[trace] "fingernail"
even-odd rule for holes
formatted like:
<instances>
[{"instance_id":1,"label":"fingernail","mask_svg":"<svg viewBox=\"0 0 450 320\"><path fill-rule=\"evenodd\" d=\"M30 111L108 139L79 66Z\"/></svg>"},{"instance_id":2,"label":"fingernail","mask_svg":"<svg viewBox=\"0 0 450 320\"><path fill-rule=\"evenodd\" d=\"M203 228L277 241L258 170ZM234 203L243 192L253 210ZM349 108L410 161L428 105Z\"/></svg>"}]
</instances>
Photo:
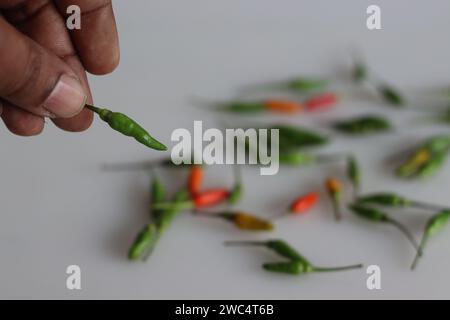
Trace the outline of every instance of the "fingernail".
<instances>
[{"instance_id":1,"label":"fingernail","mask_svg":"<svg viewBox=\"0 0 450 320\"><path fill-rule=\"evenodd\" d=\"M87 98L87 96L78 80L70 76L63 74L48 97L43 104L43 108L48 112L46 116L53 117L69 118L79 113L85 105Z\"/></svg>"}]
</instances>

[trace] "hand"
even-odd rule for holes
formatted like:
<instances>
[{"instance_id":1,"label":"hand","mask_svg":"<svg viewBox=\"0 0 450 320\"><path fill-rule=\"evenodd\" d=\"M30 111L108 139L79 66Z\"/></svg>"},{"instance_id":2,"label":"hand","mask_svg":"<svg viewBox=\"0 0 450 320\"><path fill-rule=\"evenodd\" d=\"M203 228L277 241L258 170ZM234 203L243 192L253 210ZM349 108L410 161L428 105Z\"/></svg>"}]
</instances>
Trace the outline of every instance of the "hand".
<instances>
[{"instance_id":1,"label":"hand","mask_svg":"<svg viewBox=\"0 0 450 320\"><path fill-rule=\"evenodd\" d=\"M82 131L88 128L92 122L93 116L92 112L83 107L85 103L93 103L85 71L98 75L111 73L119 63L119 50L118 39L111 0L0 0L0 115L8 129L15 134L26 136L39 134L44 129L44 117L49 117L59 128L69 131ZM81 30L67 30L66 25L66 8L71 5L78 5L81 9Z\"/></svg>"}]
</instances>

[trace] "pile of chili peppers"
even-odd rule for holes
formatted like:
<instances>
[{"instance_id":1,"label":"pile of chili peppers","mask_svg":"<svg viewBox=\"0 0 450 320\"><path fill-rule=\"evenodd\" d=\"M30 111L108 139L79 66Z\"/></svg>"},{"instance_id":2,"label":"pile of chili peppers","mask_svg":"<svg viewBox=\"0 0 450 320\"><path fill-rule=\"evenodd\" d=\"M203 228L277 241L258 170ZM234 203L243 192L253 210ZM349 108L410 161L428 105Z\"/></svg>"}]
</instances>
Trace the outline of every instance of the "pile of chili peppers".
<instances>
[{"instance_id":1,"label":"pile of chili peppers","mask_svg":"<svg viewBox=\"0 0 450 320\"><path fill-rule=\"evenodd\" d=\"M232 186L204 187L205 166L196 164L179 166L188 171L185 185L172 196L166 196L166 189L159 176L163 167L174 165L167 159L142 165L111 166L120 169L127 168L148 169L152 172L150 214L148 223L139 230L128 252L129 260L144 260L148 258L163 234L181 212L189 212L199 224L204 219L214 218L243 232L269 232L273 230L278 219L293 216L301 216L311 211L320 200L329 201L330 217L338 222L346 218L347 213L352 213L370 223L383 224L399 231L412 246L415 253L411 263L411 269L416 268L419 260L424 254L425 247L435 235L441 231L450 220L450 208L422 202L389 192L361 194L362 171L354 154L348 152L329 154L318 153L310 150L327 144L330 140L327 135L313 130L285 124L271 124L268 129L279 129L280 165L298 167L307 165L340 164L346 177L345 181L338 178L342 173L327 177L322 183L326 196L323 200L320 190L299 193L276 215L264 217L237 208L244 193L241 165L233 169L234 182ZM245 114L277 113L290 115L327 110L344 101L345 94L334 92L328 89L329 82L321 79L303 77L280 82L270 88L278 90L293 92L299 95L299 99L290 99L269 97L255 101L237 100L219 104L218 111ZM450 134L430 137L413 148L402 160L395 171L398 177L411 179L430 176L442 167L450 151ZM264 263L262 267L265 271L297 275L314 272L336 271L361 268L362 264L339 267L318 267L310 262L282 239L226 241L226 246L255 246L266 247L284 260ZM360 61L356 61L349 73L354 84L362 90L371 90L386 105L408 109L408 101L400 91L384 81L372 77L366 65ZM394 126L384 115L368 114L352 118L333 121L329 127L345 136L364 136L382 133L389 134L394 133ZM165 150L164 146L154 139L132 120L121 114L87 105L114 129L154 149ZM424 226L420 242L416 238L414 232L396 217L399 213L388 212L391 208L416 209L431 213L428 219L424 219ZM450 124L450 113L448 109L444 114L440 113L439 119ZM351 199L345 203L347 192Z\"/></svg>"}]
</instances>

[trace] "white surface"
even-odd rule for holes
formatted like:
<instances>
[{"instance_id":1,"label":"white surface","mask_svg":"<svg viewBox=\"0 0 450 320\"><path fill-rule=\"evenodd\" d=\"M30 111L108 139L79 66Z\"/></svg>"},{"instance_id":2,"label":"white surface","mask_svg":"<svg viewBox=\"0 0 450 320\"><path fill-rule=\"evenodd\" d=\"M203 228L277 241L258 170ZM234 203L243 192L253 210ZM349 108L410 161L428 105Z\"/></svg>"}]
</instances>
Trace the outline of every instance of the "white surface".
<instances>
[{"instance_id":1,"label":"white surface","mask_svg":"<svg viewBox=\"0 0 450 320\"><path fill-rule=\"evenodd\" d=\"M290 298L449 298L450 264L450 229L432 240L416 272L408 271L414 252L402 235L388 226L375 226L347 214L340 225L333 221L328 202L323 200L314 212L299 218L280 221L274 234L253 235L236 231L225 223L183 216L175 221L147 263L131 263L126 260L127 248L147 216L148 177L140 172L105 173L99 169L100 164L153 159L162 156L116 134L98 120L90 130L81 134L64 133L49 125L41 136L32 139L13 136L0 126L1 161L0 172L0 298ZM305 1L231 0L218 2L205 0L177 1L115 1L121 44L122 59L119 69L109 77L90 77L96 103L120 110L138 119L157 137L168 143L173 128L192 128L193 120L204 120L205 126L218 127L217 114L188 104L189 97L199 96L211 99L230 99L240 86L303 74L331 74L347 63L345 54L352 46L361 48L373 69L399 86L408 87L450 83L448 30L450 26L450 3L446 1L376 1L381 6L383 31L368 31L365 26L365 8L374 1ZM355 150L364 169L363 191L396 190L407 196L449 205L450 166L429 181L406 182L395 179L385 159L398 149L429 133L449 131L445 127L400 129L398 134L358 139L336 138L328 150ZM232 239L262 239L282 236L319 265L334 265L358 263L377 264L382 268L382 290L367 291L365 270L294 277L265 273L259 265L274 258L263 250L224 248L221 241ZM343 171L333 167L284 169L275 177L261 177L255 168L245 169L246 196L239 207L268 217L299 193L322 187L323 177ZM391 114L399 125L407 123L403 113L369 103L348 101L342 104L334 112L308 117L291 117L288 122L316 126L336 117L370 111ZM68 291L65 287L65 267L76 263L82 267L82 291ZM232 184L230 172L224 167L209 170L206 184L211 186ZM419 212L399 214L418 237L427 215ZM181 180L171 174L166 180L175 189ZM260 120L284 120L279 117Z\"/></svg>"}]
</instances>

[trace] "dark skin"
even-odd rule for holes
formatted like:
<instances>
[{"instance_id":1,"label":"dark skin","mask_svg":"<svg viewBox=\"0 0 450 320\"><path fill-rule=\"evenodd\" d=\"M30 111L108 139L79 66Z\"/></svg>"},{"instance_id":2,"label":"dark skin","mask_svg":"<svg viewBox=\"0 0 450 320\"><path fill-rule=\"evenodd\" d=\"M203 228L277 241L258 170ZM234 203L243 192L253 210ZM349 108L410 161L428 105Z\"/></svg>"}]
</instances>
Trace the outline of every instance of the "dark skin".
<instances>
[{"instance_id":1,"label":"dark skin","mask_svg":"<svg viewBox=\"0 0 450 320\"><path fill-rule=\"evenodd\" d=\"M116 68L119 62L119 44L111 0L0 0L0 115L6 126L12 133L23 136L31 136L41 133L45 124L44 117L39 109L61 74L67 74L77 79L81 84L87 96L87 103L92 104L92 98L86 72L97 75L108 74ZM84 131L92 124L93 113L85 108L66 118L51 118L55 125L64 130L74 132ZM68 30L66 26L66 8L71 5L78 5L81 9L81 30Z\"/></svg>"}]
</instances>

